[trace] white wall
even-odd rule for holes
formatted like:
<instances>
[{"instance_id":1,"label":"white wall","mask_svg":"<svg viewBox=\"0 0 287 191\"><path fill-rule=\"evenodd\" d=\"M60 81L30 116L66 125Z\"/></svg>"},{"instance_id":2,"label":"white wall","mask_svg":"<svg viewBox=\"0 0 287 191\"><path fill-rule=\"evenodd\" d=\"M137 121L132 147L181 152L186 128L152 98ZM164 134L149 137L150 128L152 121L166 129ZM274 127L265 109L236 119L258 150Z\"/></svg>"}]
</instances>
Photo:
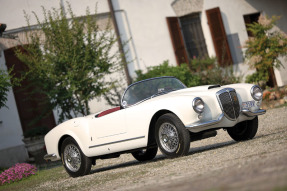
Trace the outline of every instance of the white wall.
<instances>
[{"instance_id":1,"label":"white wall","mask_svg":"<svg viewBox=\"0 0 287 191\"><path fill-rule=\"evenodd\" d=\"M14 95L12 89L8 93L8 99L6 103L6 107L2 107L0 110L0 167L9 167L14 164L18 162L22 162L28 159L28 154L22 141L23 137L23 132L21 126L17 108L16 105ZM7 70L5 63L4 51L0 51L0 69Z\"/></svg>"},{"instance_id":2,"label":"white wall","mask_svg":"<svg viewBox=\"0 0 287 191\"><path fill-rule=\"evenodd\" d=\"M32 14L34 11L39 17L40 21L43 20L43 14L41 6L44 6L46 10L51 10L51 8L59 8L61 4L67 7L67 1L71 4L73 12L77 16L82 16L86 15L86 8L89 7L91 14L95 14L95 7L97 3L97 7L98 13L102 13L109 12L109 8L106 0L80 0L82 1L76 0L7 0L0 0L0 18L1 18L0 22L7 24L6 31L10 31L9 30L27 26L26 20L25 20L23 11L25 10L31 17L31 25L36 24L36 20Z\"/></svg>"},{"instance_id":3,"label":"white wall","mask_svg":"<svg viewBox=\"0 0 287 191\"><path fill-rule=\"evenodd\" d=\"M166 20L166 17L176 16L171 6L172 0L158 0L154 1L148 0L113 0L114 10L121 10L116 13L116 18L119 23L119 28L121 36L124 41L131 39L128 44L129 50L128 60L133 62L129 64L129 69L133 78L135 75L132 70L144 69L149 66L155 66L161 64L165 60L169 60L171 65L176 65L175 57L170 37Z\"/></svg>"},{"instance_id":4,"label":"white wall","mask_svg":"<svg viewBox=\"0 0 287 191\"><path fill-rule=\"evenodd\" d=\"M4 107L3 106L0 110L0 122L1 120L0 127L0 150L4 148L16 146L23 144L24 143L20 140L23 138L23 134L17 109L14 96L12 89L9 90L8 95L9 98L6 104L8 108ZM5 63L5 59L3 51L1 52L0 61L0 68L6 70L7 70Z\"/></svg>"}]
</instances>

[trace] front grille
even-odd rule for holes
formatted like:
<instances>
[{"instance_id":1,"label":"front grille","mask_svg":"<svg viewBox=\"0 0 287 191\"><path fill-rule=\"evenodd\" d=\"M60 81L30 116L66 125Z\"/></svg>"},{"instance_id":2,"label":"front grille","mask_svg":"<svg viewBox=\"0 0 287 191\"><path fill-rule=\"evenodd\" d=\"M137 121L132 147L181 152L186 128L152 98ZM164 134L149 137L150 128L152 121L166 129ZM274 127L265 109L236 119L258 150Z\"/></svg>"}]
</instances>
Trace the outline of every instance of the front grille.
<instances>
[{"instance_id":1,"label":"front grille","mask_svg":"<svg viewBox=\"0 0 287 191\"><path fill-rule=\"evenodd\" d=\"M230 120L235 120L238 118L240 111L240 107L237 95L234 89L228 88L221 90L218 92L217 93L218 99L220 103L221 107L227 118L232 119Z\"/></svg>"}]
</instances>

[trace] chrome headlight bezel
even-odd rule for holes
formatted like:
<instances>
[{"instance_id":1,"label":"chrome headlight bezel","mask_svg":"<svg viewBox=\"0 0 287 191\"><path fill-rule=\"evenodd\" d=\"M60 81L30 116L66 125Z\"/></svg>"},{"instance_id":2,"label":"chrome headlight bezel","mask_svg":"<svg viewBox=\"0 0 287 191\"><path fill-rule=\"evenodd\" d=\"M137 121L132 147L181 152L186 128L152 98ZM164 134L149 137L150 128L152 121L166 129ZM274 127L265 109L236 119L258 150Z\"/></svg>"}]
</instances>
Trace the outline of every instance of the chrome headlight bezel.
<instances>
[{"instance_id":1,"label":"chrome headlight bezel","mask_svg":"<svg viewBox=\"0 0 287 191\"><path fill-rule=\"evenodd\" d=\"M257 85L253 85L255 86L252 86L251 90L250 90L252 98L257 101L260 101L261 100L263 96L263 92L261 88Z\"/></svg>"},{"instance_id":2,"label":"chrome headlight bezel","mask_svg":"<svg viewBox=\"0 0 287 191\"><path fill-rule=\"evenodd\" d=\"M204 110L204 103L202 99L198 97L196 97L195 99L194 97L192 104L193 108L196 113L201 114Z\"/></svg>"}]
</instances>

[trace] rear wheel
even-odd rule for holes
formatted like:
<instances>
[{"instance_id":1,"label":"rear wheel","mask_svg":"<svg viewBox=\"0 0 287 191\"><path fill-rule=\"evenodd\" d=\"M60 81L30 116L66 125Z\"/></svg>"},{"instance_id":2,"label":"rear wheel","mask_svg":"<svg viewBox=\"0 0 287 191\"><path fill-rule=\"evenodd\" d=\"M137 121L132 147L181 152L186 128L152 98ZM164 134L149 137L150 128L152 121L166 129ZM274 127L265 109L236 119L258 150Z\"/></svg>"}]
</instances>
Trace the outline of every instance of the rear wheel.
<instances>
[{"instance_id":1,"label":"rear wheel","mask_svg":"<svg viewBox=\"0 0 287 191\"><path fill-rule=\"evenodd\" d=\"M143 150L136 151L132 153L133 157L137 160L142 162L145 161L151 160L154 159L157 153L158 149L158 147L152 147L154 148L141 149Z\"/></svg>"},{"instance_id":2,"label":"rear wheel","mask_svg":"<svg viewBox=\"0 0 287 191\"><path fill-rule=\"evenodd\" d=\"M72 177L76 177L83 176L89 174L91 169L92 161L89 157L85 156L76 142L73 138L69 137L64 140L62 145L61 146L61 156L62 162L68 174Z\"/></svg>"},{"instance_id":3,"label":"rear wheel","mask_svg":"<svg viewBox=\"0 0 287 191\"><path fill-rule=\"evenodd\" d=\"M227 128L227 131L231 138L235 140L236 141L242 141L252 139L256 135L258 128L258 118L257 115L254 119L246 121L244 121L231 128Z\"/></svg>"},{"instance_id":4,"label":"rear wheel","mask_svg":"<svg viewBox=\"0 0 287 191\"><path fill-rule=\"evenodd\" d=\"M169 113L161 116L156 123L155 133L157 144L159 147L162 153L168 157L172 158L175 157L183 156L188 154L190 146L190 136L189 132L185 127L179 118L175 115L171 113Z\"/></svg>"}]
</instances>

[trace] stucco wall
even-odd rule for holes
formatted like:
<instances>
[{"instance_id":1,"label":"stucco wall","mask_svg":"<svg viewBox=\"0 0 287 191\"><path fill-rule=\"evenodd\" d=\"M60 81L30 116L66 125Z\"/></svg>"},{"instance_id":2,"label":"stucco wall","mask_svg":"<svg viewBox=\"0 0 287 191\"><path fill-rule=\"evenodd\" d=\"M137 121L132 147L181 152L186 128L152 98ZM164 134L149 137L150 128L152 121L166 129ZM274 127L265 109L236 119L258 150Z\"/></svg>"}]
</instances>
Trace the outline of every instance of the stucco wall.
<instances>
[{"instance_id":1,"label":"stucco wall","mask_svg":"<svg viewBox=\"0 0 287 191\"><path fill-rule=\"evenodd\" d=\"M12 89L8 92L8 100L6 103L7 107L0 108L0 163L0 167L6 167L10 165L14 162L17 162L25 161L28 157L28 155L23 142L22 141L23 137L23 133L20 122L14 96ZM0 55L0 68L6 70L4 53L1 50ZM14 155L18 155L21 157L17 157Z\"/></svg>"},{"instance_id":2,"label":"stucco wall","mask_svg":"<svg viewBox=\"0 0 287 191\"><path fill-rule=\"evenodd\" d=\"M116 17L119 24L121 36L124 41L131 39L128 44L129 48L129 61L133 61L129 65L129 69L131 73L132 77L135 77L133 70L141 69L144 70L149 66L153 66L161 64L165 60L169 60L171 65L176 65L176 62L170 37L166 20L166 17L176 16L171 6L172 0L158 0L154 1L146 0L135 1L131 0L114 0L113 2L115 10L123 10L116 13ZM128 28L128 27L130 27L130 32Z\"/></svg>"},{"instance_id":3,"label":"stucco wall","mask_svg":"<svg viewBox=\"0 0 287 191\"><path fill-rule=\"evenodd\" d=\"M38 15L40 20L44 19L43 18L42 10L41 6L44 6L46 10L51 10L52 7L59 8L61 3L66 9L67 7L66 0L12 0L6 1L2 0L0 8L0 18L1 18L0 22L7 24L6 31L10 31L9 30L27 26L26 20L25 20L23 11L25 10L31 17L31 25L36 24L36 20L32 14L33 11ZM86 8L89 7L91 14L94 14L96 5L97 3L97 13L102 13L109 12L109 8L106 0L80 0L82 1L74 0L68 0L72 7L73 11L76 16L82 16L86 15Z\"/></svg>"}]
</instances>

